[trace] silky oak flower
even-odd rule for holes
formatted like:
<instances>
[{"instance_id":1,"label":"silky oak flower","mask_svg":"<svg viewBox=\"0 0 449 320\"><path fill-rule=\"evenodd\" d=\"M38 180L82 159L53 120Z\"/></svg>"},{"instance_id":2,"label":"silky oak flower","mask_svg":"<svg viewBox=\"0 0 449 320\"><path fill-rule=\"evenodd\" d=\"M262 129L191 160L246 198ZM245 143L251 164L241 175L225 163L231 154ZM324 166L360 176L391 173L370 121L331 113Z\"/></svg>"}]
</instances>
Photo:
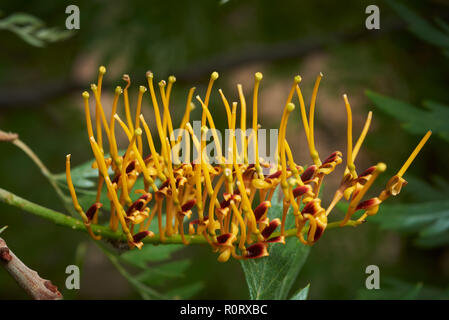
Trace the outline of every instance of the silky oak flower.
<instances>
[{"instance_id":1,"label":"silky oak flower","mask_svg":"<svg viewBox=\"0 0 449 320\"><path fill-rule=\"evenodd\" d=\"M365 195L380 174L386 170L384 162L374 165L358 174L355 164L356 157L370 127L372 116L370 111L360 136L353 145L352 112L347 96L342 95L347 115L347 157L337 150L322 161L315 145L314 128L314 116L319 85L323 75L317 77L308 111L300 88L301 76L294 77L283 111L278 130L276 150L273 160L260 156L259 151L262 142L258 133L262 130L258 122L258 91L263 77L260 72L255 74L252 101L252 123L247 129L247 105L242 85L237 85L239 101L230 103L221 89L218 91L225 109L229 136L224 143L220 140L209 105L213 86L219 76L217 72L212 72L204 97L195 96L201 107L201 117L196 132L189 115L195 107L193 100L195 88L189 89L184 113L178 130L174 130L170 107L170 97L176 78L172 76L158 83L159 97L157 97L153 72L146 72L147 86L140 86L134 113L131 108L128 90L131 84L130 76L124 74L125 88L116 87L112 107L111 118L106 118L101 98L103 77L107 69L100 66L97 84L90 85L96 106L94 118L90 113L90 94L86 91L82 93L89 141L95 160L92 167L98 170L98 184L96 200L86 212L80 205L72 182L70 166L71 156L66 156L66 172L68 185L74 206L79 213L91 237L97 240L101 238L92 231L91 224L98 223L98 215L103 214L100 196L104 188L110 202L109 225L112 230L124 232L130 248L141 248L147 238L158 237L162 243L172 236L179 236L184 244L189 244L189 237L203 237L219 255L218 260L224 262L232 256L237 259L254 259L269 255L269 243L285 243L286 236L296 235L304 245L312 245L322 237L328 225L328 216L339 201L344 198L350 202L344 219L337 223L341 226L362 224L369 216L377 213L381 204L391 196L396 196L407 183L403 175L431 135L430 131L425 135L398 173L391 178L382 192L376 197L364 199ZM299 110L312 163L306 166L297 165L285 136L288 120L295 110L294 97L298 99ZM319 196L325 177L333 173L334 169L345 161L345 166L341 182L329 204L324 204ZM142 113L142 103L148 90L153 110L157 133L154 137ZM274 195L278 187L282 196L282 211L279 218L272 219ZM119 151L115 131L121 128L129 143L124 151ZM286 232L286 215L294 215L294 228ZM123 95L124 121L118 116L118 106ZM143 179L144 189L134 190L139 177ZM153 220L157 220L157 234L150 231ZM240 129L236 124L239 107ZM210 146L214 151L213 155L207 151ZM213 137L213 142L208 143L208 137ZM358 210L362 213L353 219ZM186 226L189 236L185 235Z\"/></svg>"}]
</instances>

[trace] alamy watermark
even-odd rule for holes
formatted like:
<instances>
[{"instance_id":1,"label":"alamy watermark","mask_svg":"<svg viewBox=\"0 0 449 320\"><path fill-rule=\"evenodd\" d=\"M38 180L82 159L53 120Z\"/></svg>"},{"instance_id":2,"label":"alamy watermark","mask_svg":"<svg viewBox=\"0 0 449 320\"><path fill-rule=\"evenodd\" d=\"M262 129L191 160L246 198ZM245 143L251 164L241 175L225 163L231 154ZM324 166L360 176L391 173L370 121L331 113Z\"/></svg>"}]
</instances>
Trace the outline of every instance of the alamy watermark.
<instances>
[{"instance_id":1,"label":"alamy watermark","mask_svg":"<svg viewBox=\"0 0 449 320\"><path fill-rule=\"evenodd\" d=\"M251 128L244 131L241 129L224 129L224 136L220 130L203 127L201 127L201 121L193 121L191 126L187 129L181 128L172 131L169 137L170 145L170 157L173 164L177 165L183 163L198 163L204 161L210 164L229 164L238 163L256 164L256 143L257 145L257 157L270 166L275 164L279 138L278 129L259 129L256 131Z\"/></svg>"},{"instance_id":2,"label":"alamy watermark","mask_svg":"<svg viewBox=\"0 0 449 320\"><path fill-rule=\"evenodd\" d=\"M365 273L370 275L365 279L365 286L368 290L379 289L380 289L380 270L378 266L376 265L370 265L366 267L365 272Z\"/></svg>"},{"instance_id":3,"label":"alamy watermark","mask_svg":"<svg viewBox=\"0 0 449 320\"><path fill-rule=\"evenodd\" d=\"M379 29L380 29L380 11L378 6L374 5L368 5L365 10L365 13L368 14L368 15L365 21L365 25L368 30Z\"/></svg>"},{"instance_id":4,"label":"alamy watermark","mask_svg":"<svg viewBox=\"0 0 449 320\"><path fill-rule=\"evenodd\" d=\"M66 18L65 25L68 30L70 30L76 29L76 30L80 29L80 10L78 6L76 5L70 5L66 7L65 13L70 15Z\"/></svg>"}]
</instances>

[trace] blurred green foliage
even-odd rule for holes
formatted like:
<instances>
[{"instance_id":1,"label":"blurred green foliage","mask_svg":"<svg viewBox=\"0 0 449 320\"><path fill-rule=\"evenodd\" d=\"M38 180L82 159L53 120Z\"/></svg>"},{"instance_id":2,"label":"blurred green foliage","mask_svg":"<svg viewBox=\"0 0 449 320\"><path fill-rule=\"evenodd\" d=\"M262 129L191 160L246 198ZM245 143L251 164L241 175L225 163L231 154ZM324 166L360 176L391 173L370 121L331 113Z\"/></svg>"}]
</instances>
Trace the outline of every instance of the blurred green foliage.
<instances>
[{"instance_id":1,"label":"blurred green foliage","mask_svg":"<svg viewBox=\"0 0 449 320\"><path fill-rule=\"evenodd\" d=\"M387 203L375 218L386 231L371 223L355 229L329 230L312 249L299 277L291 280L282 297L291 297L290 289L306 288L292 296L298 298L323 299L372 298L447 298L449 254L447 239L447 164L449 160L446 143L448 127L444 120L449 102L447 86L447 20L449 7L441 1L408 1L407 6L391 1L370 1L381 9L381 31L364 31L365 8L368 3L358 1L332 2L320 0L304 2L289 0L279 3L267 0L261 1L154 1L114 2L77 0L81 13L81 29L69 37L53 43L44 37L45 47L34 47L9 30L0 30L0 129L19 133L54 173L63 172L65 155L72 152L74 165L90 160L89 144L86 138L79 94L94 78L99 63L120 71L116 78L108 78L106 87L119 82L120 73L130 73L134 83L142 82L147 69L164 78L175 72L178 79L173 99L175 105L183 106L187 86L205 84L209 73L217 69L225 80L240 71L251 72L254 65L263 69L267 84L273 84L304 70L323 71L326 77L325 89L337 96L344 90L351 96L369 89L371 101L360 95L356 108L365 112L375 104L374 125L361 153L372 163L386 158L390 169L385 176L393 174L416 144L417 135L431 127L436 133L405 177L410 183L391 205ZM85 235L66 230L0 203L0 226L10 226L2 234L16 254L30 266L60 286L63 294L69 298L152 298L159 295L200 298L240 299L250 297L240 262L218 263L208 247L192 246L181 248L148 246L148 252L133 257L133 252L120 255L106 247L106 256ZM64 210L47 181L21 152L9 144L0 144L0 186L28 199L58 210ZM1 2L2 20L22 12L60 30L64 29L66 1L35 2L16 0ZM83 263L81 290L75 293L64 288L66 265ZM382 290L366 292L364 268L370 264L380 265L382 278L394 280L380 283ZM0 298L24 298L24 294L8 276L0 270ZM317 124L332 141L332 122L324 120L318 108ZM414 245L430 239L443 239L430 248ZM268 116L261 122L274 127L279 123ZM76 181L87 189L91 186L85 176ZM323 44L314 50L297 51L316 43ZM219 86L230 91L228 82L220 78ZM362 33L360 37L337 37L336 33L346 35ZM423 98L439 103L424 103L428 110L420 107ZM297 127L291 138L298 139L302 129ZM119 279L124 275L130 280L131 286ZM88 241L87 249L79 248L83 241ZM218 116L224 118L223 110L216 110ZM398 126L398 122L405 124L407 132ZM296 126L301 122L292 120Z\"/></svg>"},{"instance_id":2,"label":"blurred green foliage","mask_svg":"<svg viewBox=\"0 0 449 320\"><path fill-rule=\"evenodd\" d=\"M0 29L8 30L16 34L26 42L32 46L41 47L45 46L48 43L60 41L68 38L73 35L73 32L68 30L62 30L58 28L45 28L43 22L39 19L31 15L22 13L15 13L0 20Z\"/></svg>"}]
</instances>

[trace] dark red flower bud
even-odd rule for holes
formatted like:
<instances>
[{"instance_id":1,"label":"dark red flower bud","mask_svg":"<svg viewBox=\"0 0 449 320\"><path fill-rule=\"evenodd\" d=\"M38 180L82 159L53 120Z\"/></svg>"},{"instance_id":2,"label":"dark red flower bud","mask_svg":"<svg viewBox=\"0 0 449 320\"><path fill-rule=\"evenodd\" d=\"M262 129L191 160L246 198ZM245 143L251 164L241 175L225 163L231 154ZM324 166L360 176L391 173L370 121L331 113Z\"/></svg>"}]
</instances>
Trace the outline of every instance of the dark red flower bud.
<instances>
[{"instance_id":1,"label":"dark red flower bud","mask_svg":"<svg viewBox=\"0 0 449 320\"><path fill-rule=\"evenodd\" d=\"M169 186L169 179L167 179L167 180L163 182L159 188L159 190L166 188Z\"/></svg>"},{"instance_id":2,"label":"dark red flower bud","mask_svg":"<svg viewBox=\"0 0 449 320\"><path fill-rule=\"evenodd\" d=\"M310 186L306 185L302 185L304 186L299 186L292 191L293 193L294 198L301 196L306 193L310 190L311 190Z\"/></svg>"},{"instance_id":3,"label":"dark red flower bud","mask_svg":"<svg viewBox=\"0 0 449 320\"><path fill-rule=\"evenodd\" d=\"M309 213L310 214L314 215L320 211L320 209L319 200L315 199L306 204L301 212L303 214Z\"/></svg>"},{"instance_id":4,"label":"dark red flower bud","mask_svg":"<svg viewBox=\"0 0 449 320\"><path fill-rule=\"evenodd\" d=\"M282 173L282 171L280 170L266 177L266 179L275 179L279 177Z\"/></svg>"},{"instance_id":5,"label":"dark red flower bud","mask_svg":"<svg viewBox=\"0 0 449 320\"><path fill-rule=\"evenodd\" d=\"M318 224L317 225L315 232L313 236L313 240L311 237L312 236L310 231L312 231L309 228L308 237L308 241L315 242L319 240L324 232L324 230L326 229Z\"/></svg>"},{"instance_id":6,"label":"dark red flower bud","mask_svg":"<svg viewBox=\"0 0 449 320\"><path fill-rule=\"evenodd\" d=\"M381 202L377 197L375 198L369 199L359 203L356 208L356 212L358 210L364 209L368 209L375 206L379 205Z\"/></svg>"},{"instance_id":7,"label":"dark red flower bud","mask_svg":"<svg viewBox=\"0 0 449 320\"><path fill-rule=\"evenodd\" d=\"M226 233L228 234L223 234L217 237L217 241L215 244L219 246L232 246L232 242L234 241L236 237L235 235L231 233Z\"/></svg>"},{"instance_id":8,"label":"dark red flower bud","mask_svg":"<svg viewBox=\"0 0 449 320\"><path fill-rule=\"evenodd\" d=\"M134 170L135 170L136 161L134 160L130 162L126 168L126 173L128 174Z\"/></svg>"},{"instance_id":9,"label":"dark red flower bud","mask_svg":"<svg viewBox=\"0 0 449 320\"><path fill-rule=\"evenodd\" d=\"M365 177L372 174L375 171L376 167L377 166L373 166L369 168L365 170L365 171L360 174L359 173L359 177Z\"/></svg>"},{"instance_id":10,"label":"dark red flower bud","mask_svg":"<svg viewBox=\"0 0 449 320\"><path fill-rule=\"evenodd\" d=\"M314 174L317 169L317 166L315 165L311 165L313 166L308 167L301 176L301 180L303 181L307 181L311 179L312 178Z\"/></svg>"},{"instance_id":11,"label":"dark red flower bud","mask_svg":"<svg viewBox=\"0 0 449 320\"><path fill-rule=\"evenodd\" d=\"M138 243L139 242L142 240L146 237L150 235L152 233L149 231L144 231L140 232L134 235L133 238L134 242Z\"/></svg>"},{"instance_id":12,"label":"dark red flower bud","mask_svg":"<svg viewBox=\"0 0 449 320\"><path fill-rule=\"evenodd\" d=\"M342 155L340 151L336 151L334 152L325 160L324 161L322 164L322 165L330 163L335 161Z\"/></svg>"},{"instance_id":13,"label":"dark red flower bud","mask_svg":"<svg viewBox=\"0 0 449 320\"><path fill-rule=\"evenodd\" d=\"M220 204L220 206L222 209L225 208L229 207L230 203L230 200L223 200Z\"/></svg>"},{"instance_id":14,"label":"dark red flower bud","mask_svg":"<svg viewBox=\"0 0 449 320\"><path fill-rule=\"evenodd\" d=\"M248 247L245 256L245 258L250 259L260 258L266 256L268 256L268 251L267 253L266 245L263 243L257 243Z\"/></svg>"},{"instance_id":15,"label":"dark red flower bud","mask_svg":"<svg viewBox=\"0 0 449 320\"><path fill-rule=\"evenodd\" d=\"M196 199L192 199L183 204L181 208L183 212L187 212L187 211L191 210L196 203Z\"/></svg>"},{"instance_id":16,"label":"dark red flower bud","mask_svg":"<svg viewBox=\"0 0 449 320\"><path fill-rule=\"evenodd\" d=\"M275 237L274 237L264 241L266 243L285 243L285 240L283 236L277 236Z\"/></svg>"},{"instance_id":17,"label":"dark red flower bud","mask_svg":"<svg viewBox=\"0 0 449 320\"><path fill-rule=\"evenodd\" d=\"M267 227L264 228L261 234L266 239L268 239L274 231L281 223L281 221L277 218L273 220L272 220Z\"/></svg>"},{"instance_id":18,"label":"dark red flower bud","mask_svg":"<svg viewBox=\"0 0 449 320\"><path fill-rule=\"evenodd\" d=\"M121 176L121 174L116 175L113 179L112 182L113 183L118 183L119 180Z\"/></svg>"},{"instance_id":19,"label":"dark red flower bud","mask_svg":"<svg viewBox=\"0 0 449 320\"><path fill-rule=\"evenodd\" d=\"M256 222L259 222L260 220L268 210L271 206L271 205L270 201L264 201L258 205L254 210L254 214L256 219Z\"/></svg>"},{"instance_id":20,"label":"dark red flower bud","mask_svg":"<svg viewBox=\"0 0 449 320\"><path fill-rule=\"evenodd\" d=\"M95 215L98 210L98 209L102 207L102 203L96 202L98 203L94 203L86 212L86 216L88 219L88 221L91 221Z\"/></svg>"}]
</instances>

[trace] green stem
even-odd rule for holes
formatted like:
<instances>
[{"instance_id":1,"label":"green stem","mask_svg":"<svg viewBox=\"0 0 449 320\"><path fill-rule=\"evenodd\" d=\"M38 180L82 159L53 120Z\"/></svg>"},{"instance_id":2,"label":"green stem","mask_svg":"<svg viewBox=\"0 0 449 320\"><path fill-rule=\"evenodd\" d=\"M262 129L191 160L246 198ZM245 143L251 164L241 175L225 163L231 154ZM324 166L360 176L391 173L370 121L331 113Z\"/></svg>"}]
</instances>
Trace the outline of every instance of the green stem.
<instances>
[{"instance_id":1,"label":"green stem","mask_svg":"<svg viewBox=\"0 0 449 320\"><path fill-rule=\"evenodd\" d=\"M87 231L82 221L61 213L34 203L18 196L4 189L0 188L0 201L21 209L25 211L50 221L58 225L75 230L86 232ZM92 231L96 234L100 235L105 239L120 241L126 242L126 236L121 232L115 232L105 226L99 225L92 225ZM157 233L152 237L146 237L143 241L144 243L161 244L182 244L183 242L180 235L173 235L169 237L166 237L164 241L161 241L159 235ZM186 240L192 244L206 244L207 242L205 238L201 235L185 235ZM297 230L295 229L290 229L285 231L285 236L287 237L296 236ZM341 220L327 224L327 229L332 229L340 226ZM357 226L359 223L351 219L345 226ZM277 236L281 234L277 232L272 235ZM303 231L306 232L307 228Z\"/></svg>"}]
</instances>

